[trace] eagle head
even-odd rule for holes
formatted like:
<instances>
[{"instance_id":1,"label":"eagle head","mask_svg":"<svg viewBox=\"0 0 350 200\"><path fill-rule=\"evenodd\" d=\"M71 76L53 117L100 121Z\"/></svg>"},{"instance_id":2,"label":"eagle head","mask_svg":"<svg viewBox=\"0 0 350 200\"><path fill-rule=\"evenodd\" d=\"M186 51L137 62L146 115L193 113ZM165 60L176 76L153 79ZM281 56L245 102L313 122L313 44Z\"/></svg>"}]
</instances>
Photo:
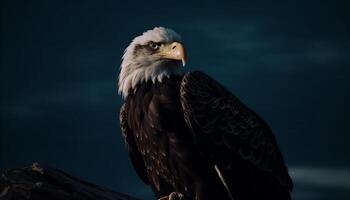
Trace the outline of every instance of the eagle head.
<instances>
[{"instance_id":1,"label":"eagle head","mask_svg":"<svg viewBox=\"0 0 350 200\"><path fill-rule=\"evenodd\" d=\"M157 81L161 82L164 77L168 77L172 74L177 73L180 66L184 66L186 62L186 57L184 48L182 44L180 35L170 29L162 27L157 27L143 33L143 34L134 38L130 45L125 50L122 60L118 85L119 89L118 90L124 98L129 94L129 92L134 90L138 83L150 81L156 82Z\"/></svg>"}]
</instances>

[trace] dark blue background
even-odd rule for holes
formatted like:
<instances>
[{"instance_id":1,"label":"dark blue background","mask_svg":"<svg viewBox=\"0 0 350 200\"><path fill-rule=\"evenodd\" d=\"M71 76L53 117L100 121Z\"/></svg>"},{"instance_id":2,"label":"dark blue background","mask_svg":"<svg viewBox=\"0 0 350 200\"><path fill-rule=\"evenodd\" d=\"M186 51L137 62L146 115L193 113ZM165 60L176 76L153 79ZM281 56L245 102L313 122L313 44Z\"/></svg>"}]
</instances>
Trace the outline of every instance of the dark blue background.
<instances>
[{"instance_id":1,"label":"dark blue background","mask_svg":"<svg viewBox=\"0 0 350 200\"><path fill-rule=\"evenodd\" d=\"M35 1L1 0L1 51L0 86L1 90L0 109L0 169L28 165L35 161L53 166L98 184L145 199L152 199L152 195L147 186L143 185L134 172L130 163L120 135L118 116L122 99L117 93L116 85L120 60L124 49L135 36L155 26L164 26L172 28L182 35L189 59L187 70L197 69L204 71L225 85L265 119L273 129L295 182L294 199L349 199L350 181L349 137L350 65L350 38L349 3L338 1L254 1L230 1L226 2L212 1L107 1Z\"/></svg>"}]
</instances>

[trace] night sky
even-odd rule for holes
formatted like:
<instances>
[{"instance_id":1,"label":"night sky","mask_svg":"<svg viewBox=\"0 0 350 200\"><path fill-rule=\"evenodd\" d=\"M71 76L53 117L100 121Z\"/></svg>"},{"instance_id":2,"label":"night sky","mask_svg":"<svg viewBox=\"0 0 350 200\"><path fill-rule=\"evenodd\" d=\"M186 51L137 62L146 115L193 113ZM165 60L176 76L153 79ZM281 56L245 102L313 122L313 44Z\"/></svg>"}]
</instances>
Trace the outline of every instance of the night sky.
<instances>
[{"instance_id":1,"label":"night sky","mask_svg":"<svg viewBox=\"0 0 350 200\"><path fill-rule=\"evenodd\" d=\"M295 183L294 200L341 200L350 199L350 128L350 49L350 4L340 1L282 1L230 1L226 2L210 1L191 2L187 1L115 1L111 0L91 1L35 1L1 0L1 40L0 95L0 171L13 167L24 166L37 162L61 169L71 174L120 192L131 194L144 200L152 200L151 190L139 180L132 167L120 134L119 121L119 109L123 99L118 95L116 86L121 56L132 39L143 32L156 26L169 27L181 34L188 54L188 64L185 70L202 70L219 81L266 120L273 130Z\"/></svg>"}]
</instances>

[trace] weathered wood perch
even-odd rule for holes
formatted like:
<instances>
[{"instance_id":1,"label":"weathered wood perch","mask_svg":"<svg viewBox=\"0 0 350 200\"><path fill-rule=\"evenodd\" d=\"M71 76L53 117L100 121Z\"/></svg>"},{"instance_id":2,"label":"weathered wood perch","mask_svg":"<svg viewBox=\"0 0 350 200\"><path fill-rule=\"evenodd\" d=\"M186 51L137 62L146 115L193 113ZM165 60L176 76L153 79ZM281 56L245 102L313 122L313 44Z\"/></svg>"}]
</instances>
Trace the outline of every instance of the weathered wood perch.
<instances>
[{"instance_id":1,"label":"weathered wood perch","mask_svg":"<svg viewBox=\"0 0 350 200\"><path fill-rule=\"evenodd\" d=\"M44 166L34 163L32 166L28 167L12 169L5 172L0 179L0 200L73 200L137 200L137 199L124 194L113 191L79 179L59 170Z\"/></svg>"}]
</instances>

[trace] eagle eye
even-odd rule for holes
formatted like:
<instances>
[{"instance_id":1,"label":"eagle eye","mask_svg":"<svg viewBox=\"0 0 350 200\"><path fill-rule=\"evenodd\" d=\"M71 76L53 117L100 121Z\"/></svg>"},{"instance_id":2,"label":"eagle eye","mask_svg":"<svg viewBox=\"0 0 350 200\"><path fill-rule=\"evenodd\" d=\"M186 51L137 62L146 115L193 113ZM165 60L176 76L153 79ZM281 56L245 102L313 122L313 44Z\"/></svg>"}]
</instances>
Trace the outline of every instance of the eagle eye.
<instances>
[{"instance_id":1,"label":"eagle eye","mask_svg":"<svg viewBox=\"0 0 350 200\"><path fill-rule=\"evenodd\" d=\"M149 48L150 46L152 50L158 50L161 44L160 43L150 42L149 44Z\"/></svg>"}]
</instances>

